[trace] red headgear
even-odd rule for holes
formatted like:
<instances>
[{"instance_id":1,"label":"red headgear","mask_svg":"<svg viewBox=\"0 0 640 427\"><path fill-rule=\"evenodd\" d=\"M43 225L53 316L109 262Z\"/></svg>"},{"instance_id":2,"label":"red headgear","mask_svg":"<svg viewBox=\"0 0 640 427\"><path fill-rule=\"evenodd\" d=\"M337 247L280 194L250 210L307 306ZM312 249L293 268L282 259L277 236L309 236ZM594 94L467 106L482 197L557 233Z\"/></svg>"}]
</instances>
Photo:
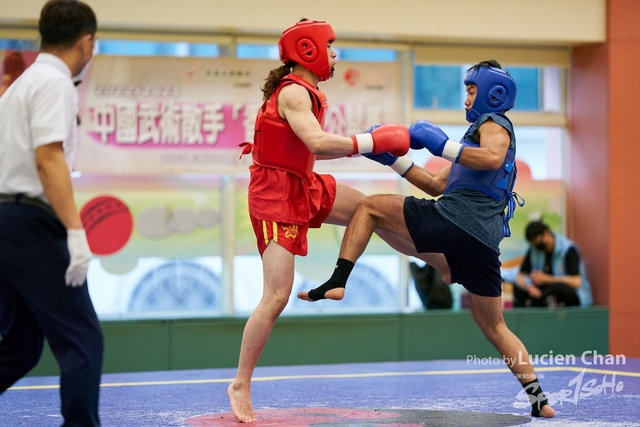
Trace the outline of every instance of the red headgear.
<instances>
[{"instance_id":1,"label":"red headgear","mask_svg":"<svg viewBox=\"0 0 640 427\"><path fill-rule=\"evenodd\" d=\"M278 43L280 58L285 65L292 61L300 64L314 73L323 81L329 79L331 72L326 46L330 42L336 41L335 34L331 26L324 21L314 21L309 20L299 22L284 31Z\"/></svg>"}]
</instances>

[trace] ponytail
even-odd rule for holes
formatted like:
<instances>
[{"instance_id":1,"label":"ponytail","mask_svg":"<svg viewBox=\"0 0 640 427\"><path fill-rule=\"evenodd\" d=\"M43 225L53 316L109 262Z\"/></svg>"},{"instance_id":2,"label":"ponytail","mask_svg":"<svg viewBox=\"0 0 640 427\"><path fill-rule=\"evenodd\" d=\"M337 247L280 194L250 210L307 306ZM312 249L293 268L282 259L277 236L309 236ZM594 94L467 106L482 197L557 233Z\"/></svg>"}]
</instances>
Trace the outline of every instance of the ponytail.
<instances>
[{"instance_id":1,"label":"ponytail","mask_svg":"<svg viewBox=\"0 0 640 427\"><path fill-rule=\"evenodd\" d=\"M268 77L265 80L265 84L261 89L263 93L263 101L267 101L275 91L281 78L285 76L290 73L290 70L294 64L290 62L288 65L283 65L276 69L271 70Z\"/></svg>"}]
</instances>

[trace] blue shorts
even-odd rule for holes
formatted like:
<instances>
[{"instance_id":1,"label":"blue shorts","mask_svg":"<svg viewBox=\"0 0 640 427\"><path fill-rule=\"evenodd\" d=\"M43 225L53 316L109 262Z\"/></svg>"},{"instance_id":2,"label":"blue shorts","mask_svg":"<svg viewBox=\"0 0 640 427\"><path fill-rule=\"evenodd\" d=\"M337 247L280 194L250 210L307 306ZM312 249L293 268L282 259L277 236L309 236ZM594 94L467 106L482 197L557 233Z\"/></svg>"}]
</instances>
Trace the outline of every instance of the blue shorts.
<instances>
[{"instance_id":1,"label":"blue shorts","mask_svg":"<svg viewBox=\"0 0 640 427\"><path fill-rule=\"evenodd\" d=\"M452 282L462 284L469 292L482 296L496 297L501 295L502 278L500 268L499 251L492 249L446 219L442 217L435 207L435 200L420 199L410 196L405 198L404 205L404 216L406 225L416 248L419 253L443 253L447 260L450 269Z\"/></svg>"}]
</instances>

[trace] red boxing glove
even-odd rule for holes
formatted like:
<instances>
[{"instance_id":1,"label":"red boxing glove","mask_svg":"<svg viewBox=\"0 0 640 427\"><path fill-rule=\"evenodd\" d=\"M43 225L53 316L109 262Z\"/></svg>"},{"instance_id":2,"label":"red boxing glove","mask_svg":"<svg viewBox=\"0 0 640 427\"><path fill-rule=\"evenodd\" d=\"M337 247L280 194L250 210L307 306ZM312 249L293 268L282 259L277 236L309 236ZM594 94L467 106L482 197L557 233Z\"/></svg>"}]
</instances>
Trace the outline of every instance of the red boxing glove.
<instances>
[{"instance_id":1,"label":"red boxing glove","mask_svg":"<svg viewBox=\"0 0 640 427\"><path fill-rule=\"evenodd\" d=\"M403 125L398 124L394 125L384 125L379 127L368 133L352 135L351 138L354 145L354 150L353 154L378 153L390 153L395 156L402 156L408 153L410 145L410 137L408 129Z\"/></svg>"}]
</instances>

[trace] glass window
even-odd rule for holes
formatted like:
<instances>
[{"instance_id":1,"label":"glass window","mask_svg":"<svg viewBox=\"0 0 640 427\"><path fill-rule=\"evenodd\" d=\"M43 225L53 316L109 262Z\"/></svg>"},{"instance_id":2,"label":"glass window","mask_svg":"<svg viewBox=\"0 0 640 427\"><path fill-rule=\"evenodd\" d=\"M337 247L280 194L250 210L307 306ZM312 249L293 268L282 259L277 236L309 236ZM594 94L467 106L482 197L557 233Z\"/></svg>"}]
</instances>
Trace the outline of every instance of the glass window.
<instances>
[{"instance_id":1,"label":"glass window","mask_svg":"<svg viewBox=\"0 0 640 427\"><path fill-rule=\"evenodd\" d=\"M392 62L396 60L396 51L391 49L361 48L341 48L333 46L339 60L351 61ZM236 57L246 59L272 59L279 60L279 50L277 45L253 44L238 44L236 47Z\"/></svg>"},{"instance_id":2,"label":"glass window","mask_svg":"<svg viewBox=\"0 0 640 427\"><path fill-rule=\"evenodd\" d=\"M146 317L158 317L167 318L202 315L222 315L223 288L222 283L222 258L217 256L194 258L173 258L139 257L131 271L114 273L107 269L100 259L95 258L91 261L87 278L90 293L98 316L102 319L124 319Z\"/></svg>"},{"instance_id":3,"label":"glass window","mask_svg":"<svg viewBox=\"0 0 640 427\"><path fill-rule=\"evenodd\" d=\"M34 40L7 39L0 39L0 50L6 50L35 51L39 49L39 43Z\"/></svg>"},{"instance_id":4,"label":"glass window","mask_svg":"<svg viewBox=\"0 0 640 427\"><path fill-rule=\"evenodd\" d=\"M415 108L434 109L463 109L464 95L464 86L462 83L464 75L464 71L462 67L458 66L431 66L417 65L414 69L414 78L415 82L414 91L414 98Z\"/></svg>"},{"instance_id":5,"label":"glass window","mask_svg":"<svg viewBox=\"0 0 640 427\"><path fill-rule=\"evenodd\" d=\"M517 88L517 95L515 104L513 110L518 111L536 111L540 110L540 68L520 67L505 67L505 69L513 78L516 82Z\"/></svg>"},{"instance_id":6,"label":"glass window","mask_svg":"<svg viewBox=\"0 0 640 427\"><path fill-rule=\"evenodd\" d=\"M122 40L102 40L98 40L96 49L98 54L129 56L165 56L186 57L190 56L207 57L219 57L219 46L215 44L204 44L180 42L164 42L144 41Z\"/></svg>"},{"instance_id":7,"label":"glass window","mask_svg":"<svg viewBox=\"0 0 640 427\"><path fill-rule=\"evenodd\" d=\"M98 315L101 319L156 317L172 318L176 316L222 315L224 290L223 284L222 223L221 179L216 176L152 176L146 177L124 176L95 176L84 174L74 180L75 198L82 216L108 194L110 199L105 209L120 203L120 210L106 214L89 229L89 243L106 242L91 261L87 277L88 287ZM92 221L88 215L84 221Z\"/></svg>"},{"instance_id":8,"label":"glass window","mask_svg":"<svg viewBox=\"0 0 640 427\"><path fill-rule=\"evenodd\" d=\"M466 71L474 64L464 64L457 66L425 65L415 65L414 70L414 108L421 109L462 110L466 94L463 82ZM551 112L562 112L562 84L563 74L562 69L555 67L504 67L516 82L518 91L514 111Z\"/></svg>"},{"instance_id":9,"label":"glass window","mask_svg":"<svg viewBox=\"0 0 640 427\"><path fill-rule=\"evenodd\" d=\"M197 57L220 57L220 49L217 44L195 43L190 43L189 46L189 52L190 56Z\"/></svg>"},{"instance_id":10,"label":"glass window","mask_svg":"<svg viewBox=\"0 0 640 427\"><path fill-rule=\"evenodd\" d=\"M270 59L279 60L279 49L277 45L255 44L236 44L236 57L244 59Z\"/></svg>"},{"instance_id":11,"label":"glass window","mask_svg":"<svg viewBox=\"0 0 640 427\"><path fill-rule=\"evenodd\" d=\"M391 49L359 48L344 48L334 47L334 51L337 53L337 60L371 62L392 62L396 60L397 55L396 51Z\"/></svg>"}]
</instances>

